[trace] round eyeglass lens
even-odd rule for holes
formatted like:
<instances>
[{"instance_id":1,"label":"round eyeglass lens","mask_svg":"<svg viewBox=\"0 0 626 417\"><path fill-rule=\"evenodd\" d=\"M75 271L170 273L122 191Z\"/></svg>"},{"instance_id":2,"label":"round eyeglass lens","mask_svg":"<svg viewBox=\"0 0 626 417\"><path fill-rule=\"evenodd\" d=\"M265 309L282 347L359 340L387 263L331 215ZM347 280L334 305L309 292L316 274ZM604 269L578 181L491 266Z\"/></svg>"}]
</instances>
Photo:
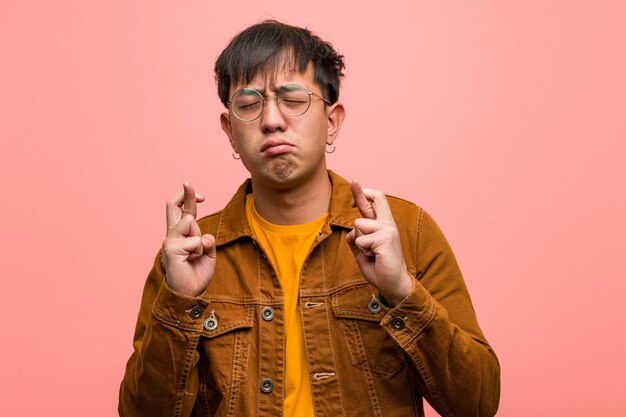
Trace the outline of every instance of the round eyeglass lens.
<instances>
[{"instance_id":1,"label":"round eyeglass lens","mask_svg":"<svg viewBox=\"0 0 626 417\"><path fill-rule=\"evenodd\" d=\"M307 111L310 105L310 94L304 87L298 84L289 84L281 87L278 93L278 105L282 113L288 116L295 117L302 115Z\"/></svg>"},{"instance_id":2,"label":"round eyeglass lens","mask_svg":"<svg viewBox=\"0 0 626 417\"><path fill-rule=\"evenodd\" d=\"M244 88L236 92L231 101L231 108L237 117L245 121L251 121L257 118L261 115L264 104L264 98L258 91L248 88Z\"/></svg>"}]
</instances>

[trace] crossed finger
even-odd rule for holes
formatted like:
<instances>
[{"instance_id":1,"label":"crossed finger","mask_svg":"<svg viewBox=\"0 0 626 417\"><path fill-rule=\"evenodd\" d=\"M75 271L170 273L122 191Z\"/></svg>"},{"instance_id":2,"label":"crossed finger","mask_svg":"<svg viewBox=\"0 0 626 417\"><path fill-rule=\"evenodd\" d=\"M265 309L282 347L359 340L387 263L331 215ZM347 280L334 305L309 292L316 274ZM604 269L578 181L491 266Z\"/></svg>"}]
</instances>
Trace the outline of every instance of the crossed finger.
<instances>
[{"instance_id":1,"label":"crossed finger","mask_svg":"<svg viewBox=\"0 0 626 417\"><path fill-rule=\"evenodd\" d=\"M354 179L351 184L351 189L353 196L353 206L357 207L362 217L369 219L374 219L387 222L393 222L393 217L386 197L384 193L380 191L362 187L358 179Z\"/></svg>"},{"instance_id":2,"label":"crossed finger","mask_svg":"<svg viewBox=\"0 0 626 417\"><path fill-rule=\"evenodd\" d=\"M195 192L194 187L189 182L185 181L183 184L183 191L178 193L167 202L166 207L166 213L167 229L168 231L174 227L181 219L181 218L187 214L191 214L195 218L197 215L197 203L205 200L204 196Z\"/></svg>"}]
</instances>

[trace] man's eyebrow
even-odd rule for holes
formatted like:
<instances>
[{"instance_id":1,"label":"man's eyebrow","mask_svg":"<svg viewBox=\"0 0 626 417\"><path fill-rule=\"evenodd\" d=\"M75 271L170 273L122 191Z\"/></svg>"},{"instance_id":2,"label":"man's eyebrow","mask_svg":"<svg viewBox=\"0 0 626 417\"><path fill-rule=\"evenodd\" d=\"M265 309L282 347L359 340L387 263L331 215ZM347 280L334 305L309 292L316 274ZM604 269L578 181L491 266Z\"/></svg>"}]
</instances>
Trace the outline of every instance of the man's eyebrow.
<instances>
[{"instance_id":1,"label":"man's eyebrow","mask_svg":"<svg viewBox=\"0 0 626 417\"><path fill-rule=\"evenodd\" d=\"M275 85L271 87L269 91L276 92L277 92L283 87L287 85L297 84L296 83L295 81L290 81L280 85ZM265 87L262 88L249 85L248 85L241 87L244 88L249 89L253 89L259 92L264 94L267 92L267 88Z\"/></svg>"},{"instance_id":2,"label":"man's eyebrow","mask_svg":"<svg viewBox=\"0 0 626 417\"><path fill-rule=\"evenodd\" d=\"M242 90L243 94L251 95L255 95L257 94L253 92L250 90L254 90L260 92L262 91L249 87L245 87L240 90L241 92Z\"/></svg>"}]
</instances>

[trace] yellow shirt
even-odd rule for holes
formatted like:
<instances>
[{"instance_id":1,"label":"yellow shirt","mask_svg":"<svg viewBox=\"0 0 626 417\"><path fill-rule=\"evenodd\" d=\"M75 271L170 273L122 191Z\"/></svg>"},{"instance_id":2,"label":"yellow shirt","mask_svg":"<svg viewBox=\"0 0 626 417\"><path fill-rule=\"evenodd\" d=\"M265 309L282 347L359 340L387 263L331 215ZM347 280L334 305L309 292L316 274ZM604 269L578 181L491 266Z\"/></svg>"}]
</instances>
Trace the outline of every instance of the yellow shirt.
<instances>
[{"instance_id":1,"label":"yellow shirt","mask_svg":"<svg viewBox=\"0 0 626 417\"><path fill-rule=\"evenodd\" d=\"M255 210L253 194L247 194L246 199L246 215L253 232L273 265L283 290L285 314L286 340L285 388L284 417L314 417L313 401L305 350L299 297L300 273L305 260L308 255L317 233L322 227L327 218L327 214L312 222L296 225L276 225L265 220Z\"/></svg>"}]
</instances>

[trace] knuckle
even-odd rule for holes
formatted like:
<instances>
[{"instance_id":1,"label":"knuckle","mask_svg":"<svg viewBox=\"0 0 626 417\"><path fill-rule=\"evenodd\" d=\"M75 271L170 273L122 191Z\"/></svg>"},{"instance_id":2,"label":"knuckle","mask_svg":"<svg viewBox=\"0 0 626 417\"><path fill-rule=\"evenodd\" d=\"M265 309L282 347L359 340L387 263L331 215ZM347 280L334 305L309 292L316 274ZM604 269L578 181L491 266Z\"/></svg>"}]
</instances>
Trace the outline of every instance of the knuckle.
<instances>
[{"instance_id":1,"label":"knuckle","mask_svg":"<svg viewBox=\"0 0 626 417\"><path fill-rule=\"evenodd\" d=\"M166 207L167 209L171 209L177 207L178 205L176 199L171 199L166 202Z\"/></svg>"},{"instance_id":2,"label":"knuckle","mask_svg":"<svg viewBox=\"0 0 626 417\"><path fill-rule=\"evenodd\" d=\"M171 239L167 238L169 239L165 239L162 244L162 249L163 253L168 253L171 251L172 247Z\"/></svg>"},{"instance_id":3,"label":"knuckle","mask_svg":"<svg viewBox=\"0 0 626 417\"><path fill-rule=\"evenodd\" d=\"M386 243L390 242L394 240L394 236L392 230L388 229L390 228L385 228L380 235L381 242L382 241Z\"/></svg>"}]
</instances>

